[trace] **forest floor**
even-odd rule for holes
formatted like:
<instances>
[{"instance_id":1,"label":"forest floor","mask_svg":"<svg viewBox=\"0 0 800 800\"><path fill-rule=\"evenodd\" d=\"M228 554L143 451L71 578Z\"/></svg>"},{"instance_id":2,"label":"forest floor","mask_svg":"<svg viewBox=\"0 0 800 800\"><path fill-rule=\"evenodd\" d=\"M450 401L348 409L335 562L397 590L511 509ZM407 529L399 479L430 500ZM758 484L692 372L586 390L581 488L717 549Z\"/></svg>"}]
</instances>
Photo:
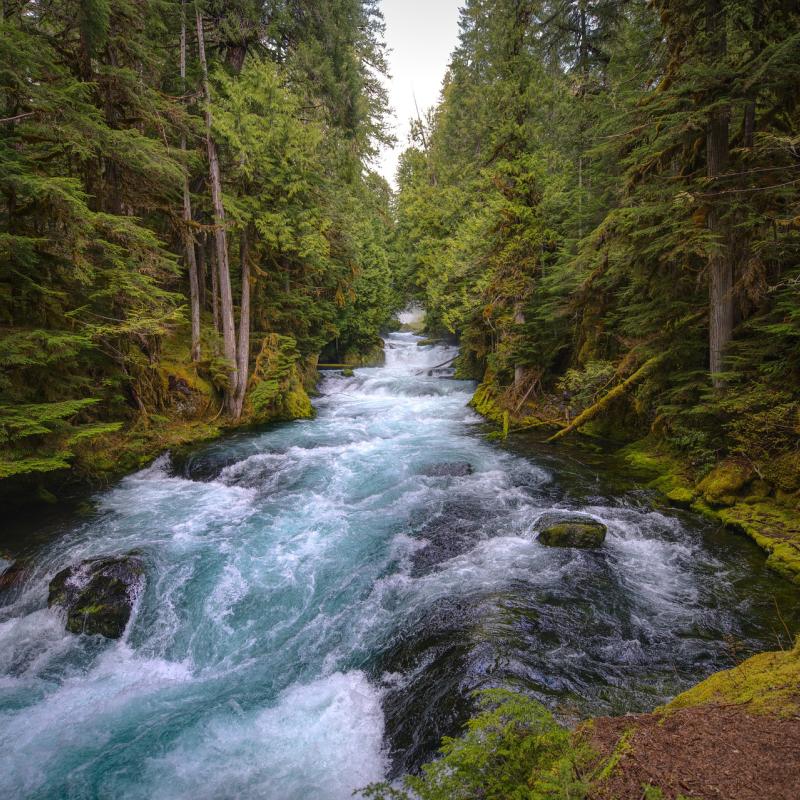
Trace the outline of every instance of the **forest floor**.
<instances>
[{"instance_id":1,"label":"forest floor","mask_svg":"<svg viewBox=\"0 0 800 800\"><path fill-rule=\"evenodd\" d=\"M642 800L646 787L656 787L665 800L685 798L708 800L797 800L800 796L800 638L792 650L758 654L731 669L714 674L653 713L599 718L582 728L580 734L608 767L589 795L592 800Z\"/></svg>"},{"instance_id":2,"label":"forest floor","mask_svg":"<svg viewBox=\"0 0 800 800\"><path fill-rule=\"evenodd\" d=\"M591 793L592 800L641 800L646 786L658 787L665 800L672 800L680 796L710 800L795 800L800 797L800 717L788 718L748 714L742 706L711 705L672 712L595 719L590 743L599 754L609 757L620 747L617 763L611 775L600 783Z\"/></svg>"}]
</instances>

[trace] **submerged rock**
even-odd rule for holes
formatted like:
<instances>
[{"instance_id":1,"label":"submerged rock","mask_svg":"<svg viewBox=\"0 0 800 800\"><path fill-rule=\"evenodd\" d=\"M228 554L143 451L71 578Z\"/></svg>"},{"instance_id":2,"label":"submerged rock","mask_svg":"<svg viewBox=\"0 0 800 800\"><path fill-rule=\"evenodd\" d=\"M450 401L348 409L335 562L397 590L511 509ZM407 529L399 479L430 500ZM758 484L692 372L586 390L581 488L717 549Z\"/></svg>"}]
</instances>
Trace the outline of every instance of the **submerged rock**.
<instances>
[{"instance_id":1,"label":"submerged rock","mask_svg":"<svg viewBox=\"0 0 800 800\"><path fill-rule=\"evenodd\" d=\"M99 634L108 638L118 638L122 635L129 620L133 605L144 584L144 563L137 555L84 561L77 565L68 567L57 574L49 584L48 606L63 606L67 611L66 629L73 633Z\"/></svg>"},{"instance_id":2,"label":"submerged rock","mask_svg":"<svg viewBox=\"0 0 800 800\"><path fill-rule=\"evenodd\" d=\"M442 462L423 468L421 474L430 477L462 477L470 475L475 471L469 462Z\"/></svg>"},{"instance_id":3,"label":"submerged rock","mask_svg":"<svg viewBox=\"0 0 800 800\"><path fill-rule=\"evenodd\" d=\"M594 548L601 546L605 539L607 531L606 526L599 522L588 520L568 520L549 525L541 530L537 539L546 546L559 547Z\"/></svg>"}]
</instances>

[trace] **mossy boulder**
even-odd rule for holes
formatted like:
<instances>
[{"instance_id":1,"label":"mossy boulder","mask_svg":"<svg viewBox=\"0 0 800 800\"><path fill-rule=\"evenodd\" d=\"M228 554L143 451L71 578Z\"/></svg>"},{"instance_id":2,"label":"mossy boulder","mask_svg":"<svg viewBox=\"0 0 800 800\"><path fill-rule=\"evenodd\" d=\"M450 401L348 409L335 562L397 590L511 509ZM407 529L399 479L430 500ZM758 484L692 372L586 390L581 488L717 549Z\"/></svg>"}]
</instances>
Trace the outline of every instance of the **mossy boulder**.
<instances>
[{"instance_id":1,"label":"mossy boulder","mask_svg":"<svg viewBox=\"0 0 800 800\"><path fill-rule=\"evenodd\" d=\"M538 536L538 541L547 546L554 547L594 548L602 546L607 532L606 526L599 522L588 520L567 520L553 524L550 524L542 529Z\"/></svg>"},{"instance_id":2,"label":"mossy boulder","mask_svg":"<svg viewBox=\"0 0 800 800\"><path fill-rule=\"evenodd\" d=\"M341 375L344 377L349 378L354 376L354 371L351 367L346 367L341 370Z\"/></svg>"},{"instance_id":3,"label":"mossy boulder","mask_svg":"<svg viewBox=\"0 0 800 800\"><path fill-rule=\"evenodd\" d=\"M48 607L61 606L67 611L66 630L78 634L101 635L111 639L121 637L129 621L134 603L144 587L145 573L143 560L136 555L89 560L60 571L49 583Z\"/></svg>"},{"instance_id":4,"label":"mossy boulder","mask_svg":"<svg viewBox=\"0 0 800 800\"><path fill-rule=\"evenodd\" d=\"M753 469L748 465L734 461L724 461L716 466L696 487L706 502L713 506L726 506L733 505L736 501L738 496L753 477Z\"/></svg>"},{"instance_id":5,"label":"mossy boulder","mask_svg":"<svg viewBox=\"0 0 800 800\"><path fill-rule=\"evenodd\" d=\"M695 492L688 488L681 486L677 486L677 487L670 489L666 494L667 499L673 504L680 507L689 508L695 500Z\"/></svg>"}]
</instances>

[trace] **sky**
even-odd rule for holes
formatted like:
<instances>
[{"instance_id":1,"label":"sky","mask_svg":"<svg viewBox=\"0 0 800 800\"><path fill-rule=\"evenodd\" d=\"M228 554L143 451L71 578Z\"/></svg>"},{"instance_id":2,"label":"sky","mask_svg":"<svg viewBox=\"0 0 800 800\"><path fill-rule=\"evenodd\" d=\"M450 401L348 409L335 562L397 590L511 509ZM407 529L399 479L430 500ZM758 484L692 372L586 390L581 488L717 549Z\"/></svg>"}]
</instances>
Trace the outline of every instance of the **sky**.
<instances>
[{"instance_id":1,"label":"sky","mask_svg":"<svg viewBox=\"0 0 800 800\"><path fill-rule=\"evenodd\" d=\"M386 149L379 155L378 170L394 187L395 173L400 154L406 148L409 129L409 119L416 115L414 100L415 95L421 113L438 102L442 82L451 53L457 43L459 8L464 0L382 0L381 4L386 24L386 39L391 77L389 84L389 100L395 116L395 134L399 142L393 150Z\"/></svg>"}]
</instances>

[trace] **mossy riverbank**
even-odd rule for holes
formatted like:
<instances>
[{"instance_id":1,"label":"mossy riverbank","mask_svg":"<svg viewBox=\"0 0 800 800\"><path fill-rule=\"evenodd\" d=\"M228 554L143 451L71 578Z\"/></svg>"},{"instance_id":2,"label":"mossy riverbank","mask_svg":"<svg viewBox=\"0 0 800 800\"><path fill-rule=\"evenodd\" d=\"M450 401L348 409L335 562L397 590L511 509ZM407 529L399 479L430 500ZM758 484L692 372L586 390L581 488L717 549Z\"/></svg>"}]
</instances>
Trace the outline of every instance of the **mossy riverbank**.
<instances>
[{"instance_id":1,"label":"mossy riverbank","mask_svg":"<svg viewBox=\"0 0 800 800\"><path fill-rule=\"evenodd\" d=\"M667 503L694 511L730 530L750 536L766 553L768 566L800 587L800 459L783 455L764 469L759 469L745 458L722 458L710 469L697 469L652 433L632 442L614 444L614 438L602 440L611 460L616 461L621 469L660 493ZM471 404L476 411L500 429L499 435L506 436L515 432L539 430L545 435L561 430L565 424L565 408L554 398L545 398L536 403L522 402L515 406L488 376L477 388ZM585 443L595 447L599 439L597 432L615 431L623 427L612 420L592 421L586 429L576 431Z\"/></svg>"},{"instance_id":2,"label":"mossy riverbank","mask_svg":"<svg viewBox=\"0 0 800 800\"><path fill-rule=\"evenodd\" d=\"M89 491L106 486L131 472L146 466L165 451L179 452L183 449L218 437L237 428L313 417L314 411L311 401L318 380L317 357L305 358L298 353L294 339L276 334L266 334L260 342L242 416L236 421L224 415L219 375L214 360L193 364L189 354L188 332L183 330L164 340L158 361L146 370L146 391L136 391L137 411L109 431L77 442L68 453L69 467L0 481L0 499L10 507L78 501Z\"/></svg>"}]
</instances>

